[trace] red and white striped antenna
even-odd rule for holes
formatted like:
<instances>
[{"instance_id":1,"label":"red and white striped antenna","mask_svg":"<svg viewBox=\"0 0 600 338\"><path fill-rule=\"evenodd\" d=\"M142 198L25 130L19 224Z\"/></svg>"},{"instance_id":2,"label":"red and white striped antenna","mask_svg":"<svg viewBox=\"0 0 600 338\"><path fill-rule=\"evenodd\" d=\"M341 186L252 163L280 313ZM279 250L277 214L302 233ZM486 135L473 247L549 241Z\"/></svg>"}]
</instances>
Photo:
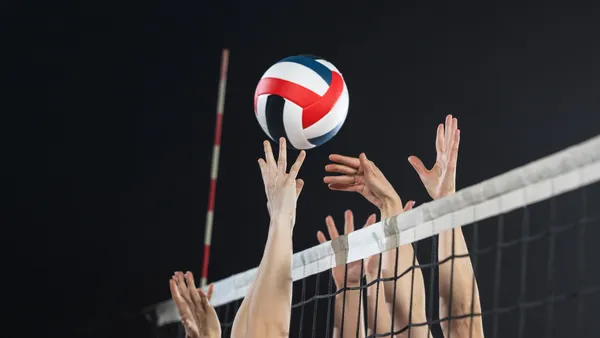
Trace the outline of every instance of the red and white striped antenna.
<instances>
[{"instance_id":1,"label":"red and white striped antenna","mask_svg":"<svg viewBox=\"0 0 600 338\"><path fill-rule=\"evenodd\" d=\"M226 90L227 75L229 59L229 49L223 49L222 54L217 106L215 127L215 131L211 170L209 194L207 215L205 224L204 251L203 264L201 278L201 286L205 287L207 284L209 262L214 214L216 187L218 172L221 138L224 109L224 105Z\"/></svg>"}]
</instances>

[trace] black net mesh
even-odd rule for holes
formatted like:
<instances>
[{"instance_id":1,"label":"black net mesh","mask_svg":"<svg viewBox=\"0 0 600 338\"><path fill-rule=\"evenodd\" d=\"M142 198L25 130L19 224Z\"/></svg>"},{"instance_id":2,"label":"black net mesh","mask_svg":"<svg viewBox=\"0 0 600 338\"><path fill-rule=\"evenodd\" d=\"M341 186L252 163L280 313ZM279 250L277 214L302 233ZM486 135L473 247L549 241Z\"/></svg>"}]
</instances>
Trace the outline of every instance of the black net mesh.
<instances>
[{"instance_id":1,"label":"black net mesh","mask_svg":"<svg viewBox=\"0 0 600 338\"><path fill-rule=\"evenodd\" d=\"M378 307L371 309L366 306L368 297L379 296L379 288L385 287L383 282L406 277L411 278L411 289L414 284L415 269L420 269L423 275L426 298L426 322L412 321L412 290L405 290L410 296L409 324L402 327L394 327L394 323L382 333L369 335L365 332L381 332L376 320L372 328L353 327L354 337L367 337L412 336L411 327L427 326L433 337L444 337L440 324L446 322L449 328L447 336L452 336L452 325L461 325L457 319L482 317L484 333L489 337L597 337L594 310L600 306L600 273L597 268L597 258L600 254L600 246L596 242L600 235L600 184L595 184L479 222L464 226L463 230L470 254L460 255L453 254L444 260L438 261L438 235L411 244L414 249L413 266L403 271L397 271L394 278L379 277L368 284L364 278L360 287L336 287L330 272L324 272L295 282L290 337L333 337L335 301L341 301L345 308L345 293L360 289L362 294L359 307L355 307L354 320L348 320L348 311L342 317L341 326L359 322L357 318L364 316L363 324L368 325L367 317L370 309L376 317L386 310L393 318L396 308ZM470 312L440 319L439 282L439 269L441 265L451 265L451 274L455 273L452 265L461 260L470 260L474 270L481 302L481 314L473 310L477 307L472 303ZM217 310L222 324L224 337L229 337L234 317L241 300L218 306ZM462 276L452 276L449 289L454 289L453 281ZM366 288L375 288L369 296ZM472 286L471 295L478 291ZM451 292L448 307L453 301Z\"/></svg>"}]
</instances>

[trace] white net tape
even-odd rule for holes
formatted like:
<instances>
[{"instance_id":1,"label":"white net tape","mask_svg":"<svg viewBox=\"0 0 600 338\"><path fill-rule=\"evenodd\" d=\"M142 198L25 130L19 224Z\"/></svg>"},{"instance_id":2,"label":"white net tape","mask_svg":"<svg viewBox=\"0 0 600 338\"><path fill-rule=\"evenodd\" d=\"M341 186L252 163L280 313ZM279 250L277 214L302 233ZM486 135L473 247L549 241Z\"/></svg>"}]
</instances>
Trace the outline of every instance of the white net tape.
<instances>
[{"instance_id":1,"label":"white net tape","mask_svg":"<svg viewBox=\"0 0 600 338\"><path fill-rule=\"evenodd\" d=\"M328 242L307 249L293 255L292 275L294 282L344 264L366 258L373 255L438 234L446 230L465 225L502 214L579 188L600 180L600 135L589 140L477 184L464 189L451 196L424 204L415 209ZM214 283L214 292L211 303L216 307L243 298L256 274L257 267L231 276ZM156 304L157 325L161 326L181 320L172 300Z\"/></svg>"}]
</instances>

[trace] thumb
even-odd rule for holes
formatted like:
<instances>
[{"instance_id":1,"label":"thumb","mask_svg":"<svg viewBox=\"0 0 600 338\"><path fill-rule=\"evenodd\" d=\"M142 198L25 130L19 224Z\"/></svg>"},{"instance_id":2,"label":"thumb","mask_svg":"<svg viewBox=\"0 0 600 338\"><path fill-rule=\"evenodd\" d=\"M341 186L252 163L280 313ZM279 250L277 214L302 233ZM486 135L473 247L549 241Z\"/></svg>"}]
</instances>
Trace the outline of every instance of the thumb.
<instances>
[{"instance_id":1,"label":"thumb","mask_svg":"<svg viewBox=\"0 0 600 338\"><path fill-rule=\"evenodd\" d=\"M406 203L403 211L407 211L411 210L414 206L416 202L411 200L412 201L410 201Z\"/></svg>"},{"instance_id":2,"label":"thumb","mask_svg":"<svg viewBox=\"0 0 600 338\"><path fill-rule=\"evenodd\" d=\"M428 172L421 160L418 157L414 156L410 156L408 159L409 162L415 170L419 176L419 177L423 178Z\"/></svg>"},{"instance_id":3,"label":"thumb","mask_svg":"<svg viewBox=\"0 0 600 338\"><path fill-rule=\"evenodd\" d=\"M297 179L296 182L296 197L298 198L302 190L304 185L304 181L301 179Z\"/></svg>"}]
</instances>

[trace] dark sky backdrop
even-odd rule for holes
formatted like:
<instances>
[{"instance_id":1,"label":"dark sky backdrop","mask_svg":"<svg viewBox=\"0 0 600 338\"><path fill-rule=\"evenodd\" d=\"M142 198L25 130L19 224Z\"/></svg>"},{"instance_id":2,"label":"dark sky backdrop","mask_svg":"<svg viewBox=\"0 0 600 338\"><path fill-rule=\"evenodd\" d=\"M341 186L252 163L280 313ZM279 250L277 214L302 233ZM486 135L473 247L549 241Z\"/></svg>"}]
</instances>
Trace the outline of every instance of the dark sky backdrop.
<instances>
[{"instance_id":1,"label":"dark sky backdrop","mask_svg":"<svg viewBox=\"0 0 600 338\"><path fill-rule=\"evenodd\" d=\"M44 277L54 309L47 314L53 330L91 324L118 314L136 312L144 306L169 298L167 282L173 270L200 272L221 47L231 49L210 276L213 281L258 265L268 227L264 194L256 159L261 155L264 136L253 114L253 89L263 72L274 62L286 56L303 53L319 55L334 63L344 75L350 92L350 110L345 125L331 143L310 151L301 173L307 184L300 200L295 239L296 251L316 244L315 232L323 227L328 213L340 218L346 208L352 208L361 222L374 209L357 195L330 192L321 181L329 152L355 155L364 150L381 168L405 200L429 201L406 158L413 153L433 162L435 128L448 112L458 116L462 133L458 186L465 187L598 134L600 104L600 8L589 5L555 6L492 4L488 2L446 3L393 1L335 2L320 3L268 1L190 2L156 1L117 4L101 2L61 3L49 2L36 8L34 18L19 18L24 6L6 9L16 24L13 42L31 49L19 57L25 63L14 85L27 88L29 94L17 98L34 114L22 145L27 151L16 153L21 164L16 195L22 224L46 228L41 244L48 247L50 254L31 252L31 256L46 267Z\"/></svg>"}]
</instances>

